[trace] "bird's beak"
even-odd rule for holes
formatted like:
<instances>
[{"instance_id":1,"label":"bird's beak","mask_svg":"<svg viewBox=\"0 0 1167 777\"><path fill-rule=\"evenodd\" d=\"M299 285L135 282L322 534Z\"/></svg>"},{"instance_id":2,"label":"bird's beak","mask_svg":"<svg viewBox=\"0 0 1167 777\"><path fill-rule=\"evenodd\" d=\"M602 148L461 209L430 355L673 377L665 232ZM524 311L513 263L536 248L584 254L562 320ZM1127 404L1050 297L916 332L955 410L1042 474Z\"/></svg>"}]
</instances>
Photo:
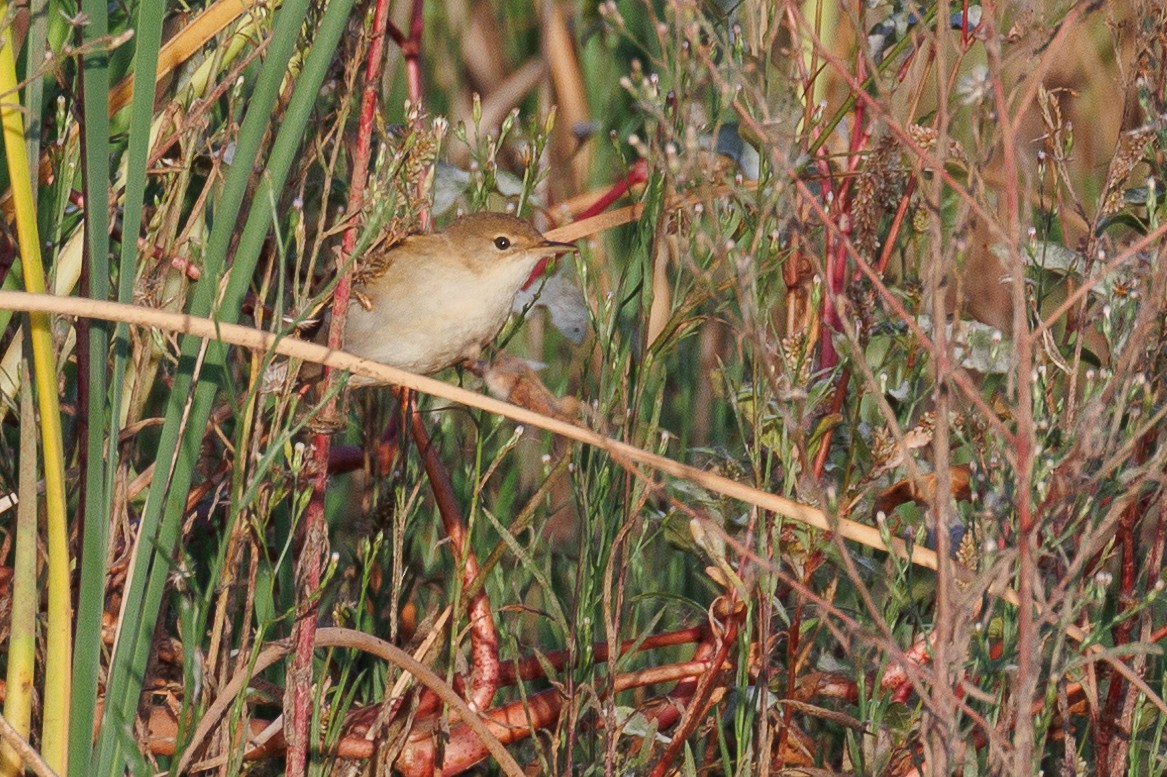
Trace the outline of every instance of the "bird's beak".
<instances>
[{"instance_id":1,"label":"bird's beak","mask_svg":"<svg viewBox=\"0 0 1167 777\"><path fill-rule=\"evenodd\" d=\"M525 291L541 277L546 270L552 256L578 251L576 244L545 240L534 249L543 256L537 264L522 287Z\"/></svg>"},{"instance_id":2,"label":"bird's beak","mask_svg":"<svg viewBox=\"0 0 1167 777\"><path fill-rule=\"evenodd\" d=\"M573 252L578 250L577 246L572 243L568 243L545 240L538 246L538 250L547 254L556 255Z\"/></svg>"}]
</instances>

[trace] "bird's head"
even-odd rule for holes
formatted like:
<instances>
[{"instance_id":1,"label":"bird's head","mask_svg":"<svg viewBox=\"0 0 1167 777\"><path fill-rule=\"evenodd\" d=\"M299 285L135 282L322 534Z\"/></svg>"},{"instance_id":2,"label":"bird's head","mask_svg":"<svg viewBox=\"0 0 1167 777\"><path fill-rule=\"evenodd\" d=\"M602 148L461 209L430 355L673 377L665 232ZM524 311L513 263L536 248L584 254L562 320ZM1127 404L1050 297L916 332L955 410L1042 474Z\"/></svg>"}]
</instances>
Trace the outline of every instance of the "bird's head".
<instances>
[{"instance_id":1,"label":"bird's head","mask_svg":"<svg viewBox=\"0 0 1167 777\"><path fill-rule=\"evenodd\" d=\"M481 212L460 217L445 230L446 239L475 269L486 270L492 267L516 263L527 264L533 267L532 277L538 277L550 257L577 250L573 244L548 240L527 221L507 214L491 212Z\"/></svg>"}]
</instances>

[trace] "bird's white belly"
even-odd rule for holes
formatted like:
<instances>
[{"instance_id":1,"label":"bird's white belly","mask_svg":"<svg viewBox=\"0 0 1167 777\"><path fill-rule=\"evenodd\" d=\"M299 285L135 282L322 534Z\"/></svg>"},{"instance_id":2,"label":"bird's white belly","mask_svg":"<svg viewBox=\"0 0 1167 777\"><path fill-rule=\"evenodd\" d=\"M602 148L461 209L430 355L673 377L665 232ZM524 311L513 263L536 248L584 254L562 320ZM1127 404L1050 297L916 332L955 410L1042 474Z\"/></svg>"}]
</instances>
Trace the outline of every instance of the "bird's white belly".
<instances>
[{"instance_id":1,"label":"bird's white belly","mask_svg":"<svg viewBox=\"0 0 1167 777\"><path fill-rule=\"evenodd\" d=\"M406 283L398 281L378 284L368 298L374 308L370 311L355 300L350 304L345 339L347 348L357 355L413 372L427 374L475 356L480 348L495 336L509 315L513 295L484 288L475 275L459 268L440 273L405 274Z\"/></svg>"}]
</instances>

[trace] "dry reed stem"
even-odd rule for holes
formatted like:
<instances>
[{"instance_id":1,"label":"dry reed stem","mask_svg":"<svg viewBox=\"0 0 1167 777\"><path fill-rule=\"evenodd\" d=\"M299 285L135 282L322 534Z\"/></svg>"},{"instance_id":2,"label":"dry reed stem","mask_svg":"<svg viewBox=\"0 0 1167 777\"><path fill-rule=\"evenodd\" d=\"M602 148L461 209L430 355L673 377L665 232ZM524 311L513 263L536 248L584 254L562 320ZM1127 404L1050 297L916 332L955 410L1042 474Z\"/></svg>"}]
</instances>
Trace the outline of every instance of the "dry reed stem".
<instances>
[{"instance_id":1,"label":"dry reed stem","mask_svg":"<svg viewBox=\"0 0 1167 777\"><path fill-rule=\"evenodd\" d=\"M447 704L461 715L463 720L477 734L508 777L523 777L524 772L505 748L455 690L430 669L408 653L386 641L351 629L330 627L316 630L313 647L342 647L363 651L377 656L411 674L423 685L434 692ZM223 689L207 710L192 736L189 744L173 773L182 774L188 770L195 752L214 728L225 716L239 694L254 677L287 656L294 649L290 640L282 640L265 647L246 671L240 672Z\"/></svg>"},{"instance_id":2,"label":"dry reed stem","mask_svg":"<svg viewBox=\"0 0 1167 777\"><path fill-rule=\"evenodd\" d=\"M934 551L917 545L910 548L895 536L885 545L876 528L843 518L832 518L823 511L650 452L600 434L591 430L434 379L408 372L323 346L236 324L227 324L184 314L113 302L13 291L0 291L0 308L24 312L36 310L60 315L83 316L218 340L231 345L278 354L308 362L318 363L492 413L572 439L608 453L616 462L643 476L633 465L640 464L670 476L685 479L701 487L857 543L896 555L918 566L935 570L939 562ZM1092 659L1105 661L1142 691L1154 705L1167 715L1167 703L1127 666L1095 643L1086 648ZM1067 624L1064 632L1077 642L1085 641L1092 627ZM989 593L1014 606L1018 604L1016 592L1006 589Z\"/></svg>"},{"instance_id":3,"label":"dry reed stem","mask_svg":"<svg viewBox=\"0 0 1167 777\"><path fill-rule=\"evenodd\" d=\"M23 762L27 766L39 777L57 777L56 773L45 761L39 752L30 745L20 734L12 724L2 716L0 716L0 739L15 750Z\"/></svg>"},{"instance_id":4,"label":"dry reed stem","mask_svg":"<svg viewBox=\"0 0 1167 777\"><path fill-rule=\"evenodd\" d=\"M23 311L33 310L121 322L212 339L254 350L270 351L307 362L318 363L490 412L582 442L610 453L615 458L646 465L672 476L688 479L710 490L777 513L823 531L834 531L846 538L872 548L889 551L922 567L936 570L937 560L933 551L916 546L909 553L905 544L894 537L890 548L880 539L878 529L843 518L832 521L823 511L654 454L581 427L430 378L414 374L319 345L236 324L227 324L183 314L111 302L22 292L0 291L0 308Z\"/></svg>"},{"instance_id":5,"label":"dry reed stem","mask_svg":"<svg viewBox=\"0 0 1167 777\"><path fill-rule=\"evenodd\" d=\"M875 549L889 551L921 567L935 569L937 562L934 551L916 546L909 553L906 544L894 537L890 548L880 539L878 529L847 519L832 520L823 511L641 449L582 427L434 379L384 365L341 351L238 324L228 324L184 314L119 303L44 294L0 290L0 307L16 311L35 310L64 315L89 317L207 338L249 349L275 353L308 362L317 363L437 397L529 424L605 451L624 464L642 464L671 476L687 479L707 489L778 514L823 531L836 532L843 537Z\"/></svg>"}]
</instances>

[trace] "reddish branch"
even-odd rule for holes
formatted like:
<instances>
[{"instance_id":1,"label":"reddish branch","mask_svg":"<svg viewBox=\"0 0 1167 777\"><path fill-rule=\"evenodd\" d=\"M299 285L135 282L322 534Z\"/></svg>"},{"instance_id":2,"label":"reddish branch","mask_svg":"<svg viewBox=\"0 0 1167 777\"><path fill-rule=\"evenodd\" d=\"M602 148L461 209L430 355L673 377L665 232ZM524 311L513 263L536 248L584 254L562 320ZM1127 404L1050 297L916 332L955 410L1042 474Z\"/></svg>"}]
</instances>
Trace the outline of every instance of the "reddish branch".
<instances>
[{"instance_id":1,"label":"reddish branch","mask_svg":"<svg viewBox=\"0 0 1167 777\"><path fill-rule=\"evenodd\" d=\"M1152 509L1152 495L1147 494L1131 503L1123 512L1119 520L1115 538L1120 550L1120 563L1118 605L1124 611L1138 605L1140 597L1136 589L1140 568L1157 570L1159 565L1143 567L1146 560L1140 557L1138 524ZM1129 732L1129 720L1123 711L1130 708L1128 697L1137 692L1121 675L1112 671L1094 737L1098 764L1126 765L1127 759L1121 751L1126 749L1125 741L1114 742L1116 733L1124 741ZM1137 619L1133 617L1119 617L1117 625L1111 630L1114 646L1119 648L1132 642ZM1133 458L1134 464L1143 465L1149 455L1151 439L1145 435L1137 444ZM1147 585L1153 585L1158 576L1152 573ZM1152 552L1152 556L1159 556L1161 551L1157 546ZM1112 746L1121 752L1113 754ZM1157 531L1163 532L1161 523Z\"/></svg>"},{"instance_id":2,"label":"reddish branch","mask_svg":"<svg viewBox=\"0 0 1167 777\"><path fill-rule=\"evenodd\" d=\"M572 655L578 655L577 651L559 650L540 655L539 659L532 657L520 660L504 662L501 667L500 681L502 685L509 686L520 680L527 681L544 677L543 665L550 666L558 671L565 669ZM708 638L708 628L693 627L686 629L648 636L642 640L627 640L621 643L619 650L621 656L635 650L639 652L666 647L694 643ZM590 652L597 663L607 661L610 657L608 642L600 642L593 645Z\"/></svg>"},{"instance_id":3,"label":"reddish branch","mask_svg":"<svg viewBox=\"0 0 1167 777\"><path fill-rule=\"evenodd\" d=\"M854 188L852 184L865 156L864 152L870 142L871 132L866 117L865 105L860 102L855 105L845 173L829 203L829 210L835 214L837 228L827 235L826 266L826 282L828 289L823 301L820 353L820 364L825 370L834 367L839 359L832 340L833 335L841 330L841 319L837 301L844 295L848 277L848 246L853 227ZM824 170L824 194L831 193L830 184L832 172L828 163L825 144L818 147L820 169ZM861 82L867 77L864 61L860 58L857 64L855 78ZM890 239L894 243L894 233Z\"/></svg>"},{"instance_id":4,"label":"reddish branch","mask_svg":"<svg viewBox=\"0 0 1167 777\"><path fill-rule=\"evenodd\" d=\"M695 725L703 716L706 707L703 703L700 710L693 709L699 689L705 688L705 699L717 687L713 680L720 677L725 667L717 661L724 658L725 650L718 651L712 633L707 630L691 661L616 676L612 691L620 692L657 683L676 682L674 689L662 702L643 709L641 713L661 731L672 726L684 711L694 711L686 717ZM482 716L483 722L504 745L524 740L536 730L550 728L557 721L567 700L558 689L552 688L487 711ZM435 728L438 722L432 718L415 728L394 766L405 777L429 777L435 773ZM466 770L488 757L486 747L465 722L452 724L444 749L442 774L455 774ZM368 751L360 757L372 756L373 744L362 739ZM676 734L687 737L690 731ZM723 641L723 647L732 641Z\"/></svg>"},{"instance_id":5,"label":"reddish branch","mask_svg":"<svg viewBox=\"0 0 1167 777\"><path fill-rule=\"evenodd\" d=\"M633 164L624 178L613 186L598 199L575 217L577 221L598 215L630 190L634 186L645 183L648 176L648 169L646 160L640 159Z\"/></svg>"},{"instance_id":6,"label":"reddish branch","mask_svg":"<svg viewBox=\"0 0 1167 777\"><path fill-rule=\"evenodd\" d=\"M674 724L684 711L692 706L704 679L716 677L729 666L716 663L718 655L725 658L712 629L707 627L687 629L622 643L621 652L698 642L692 660L616 676L613 686L615 693L662 683L678 683L663 700L646 705L640 712L662 730ZM567 699L553 688L484 712L479 719L503 745L521 741L537 730L554 726ZM404 775L433 775L436 768L435 733L440 724L435 714L425 716L415 711L421 722L416 725L393 767ZM485 759L489 753L476 732L456 715L451 716L449 737L445 745L442 772L449 775L465 771ZM380 705L354 712L348 719L344 732L328 755L352 759L371 759L380 743L366 738L370 720L375 717ZM173 708L160 705L152 709L147 721L149 733L148 748L154 755L173 755L179 727ZM288 748L285 738L278 732L249 748L243 757L247 762L281 755ZM511 685L521 679L536 679L545 676L536 661L529 659L507 664L502 684ZM255 742L269 726L268 721L250 720L246 731L237 729L236 738ZM721 642L723 647L730 642L742 612L738 612ZM568 653L563 651L548 656L554 666L564 667ZM593 651L598 661L606 659L607 644L596 644ZM811 692L827 687L825 683L815 683ZM691 717L699 721L705 708ZM196 734L196 743L204 740ZM709 691L716 689L707 683Z\"/></svg>"},{"instance_id":7,"label":"reddish branch","mask_svg":"<svg viewBox=\"0 0 1167 777\"><path fill-rule=\"evenodd\" d=\"M468 589L473 584L480 570L475 554L470 550L466 526L459 507L448 472L436 452L414 403L407 402L412 438L421 456L447 535L450 539L457 566L462 569L462 585ZM472 709L481 710L489 707L499 684L498 638L491 613L489 601L484 591L479 591L471 600L468 606L471 646L471 670L467 700Z\"/></svg>"},{"instance_id":8,"label":"reddish branch","mask_svg":"<svg viewBox=\"0 0 1167 777\"><path fill-rule=\"evenodd\" d=\"M570 650L556 650L534 657L505 662L499 665L498 687L510 687L520 681L540 680L546 677L546 666L558 671L564 670L577 652ZM621 643L618 655L698 642L707 637L707 629L696 627L650 636L640 641L630 640ZM431 713L439 706L436 695L428 694L419 703L415 715L422 716ZM608 642L592 645L591 653L596 662L607 661L611 657ZM466 682L460 675L454 678L454 688L460 691ZM642 684L661 682L671 678L658 677ZM657 669L649 669L637 676L650 676ZM377 708L369 708L375 713Z\"/></svg>"},{"instance_id":9,"label":"reddish branch","mask_svg":"<svg viewBox=\"0 0 1167 777\"><path fill-rule=\"evenodd\" d=\"M841 413L850 379L851 372L848 366L840 374L833 393L831 403L826 416L828 418ZM834 424L826 430L820 441L819 446L815 456L813 473L816 480L822 477L833 436Z\"/></svg>"},{"instance_id":10,"label":"reddish branch","mask_svg":"<svg viewBox=\"0 0 1167 777\"><path fill-rule=\"evenodd\" d=\"M421 49L424 20L423 13L424 0L414 0L409 35L405 36L391 21L388 26L388 33L400 50L405 62L408 94L411 101L414 105L420 105L422 92L421 69Z\"/></svg>"},{"instance_id":11,"label":"reddish branch","mask_svg":"<svg viewBox=\"0 0 1167 777\"><path fill-rule=\"evenodd\" d=\"M907 182L891 224L875 269L877 273L881 275L885 272L904 222L916 184L916 178L910 178Z\"/></svg>"},{"instance_id":12,"label":"reddish branch","mask_svg":"<svg viewBox=\"0 0 1167 777\"><path fill-rule=\"evenodd\" d=\"M324 495L327 488L330 433L322 432L315 435L313 452L315 467L313 493L306 511L300 558L296 578L300 609L294 633L295 653L288 675L286 706L291 710L285 726L289 747L285 772L291 777L300 777L306 772L313 697L313 679L312 666L317 616L315 593L320 587L323 559L327 551L327 529L324 513ZM347 212L358 212L363 200L371 152L376 103L383 59L384 30L388 22L389 0L376 0L372 17L356 149L353 161ZM332 303L332 317L328 340L329 348L343 349L343 335L351 289L351 270L345 270L358 238L358 224L354 221L345 232L337 262L338 281ZM335 395L325 406L322 417L330 420L338 414ZM325 393L335 379L334 371L326 366L324 371Z\"/></svg>"},{"instance_id":13,"label":"reddish branch","mask_svg":"<svg viewBox=\"0 0 1167 777\"><path fill-rule=\"evenodd\" d=\"M673 733L669 746L654 767L650 777L662 777L671 770L671 766L688 738L692 735L713 702L713 693L719 686L725 662L731 645L735 643L741 618L744 616L744 607L731 596L716 603L714 609L725 609L725 631L719 635L710 630L710 638L699 646L695 656L695 660L708 660L709 669L699 676L679 683L668 699L673 702L656 717L659 728L671 725L684 710L684 717L678 730Z\"/></svg>"},{"instance_id":14,"label":"reddish branch","mask_svg":"<svg viewBox=\"0 0 1167 777\"><path fill-rule=\"evenodd\" d=\"M878 275L882 276L889 262L907 214L911 198L914 192L916 181L914 178L908 181L893 218L883 245L877 264L873 269ZM832 399L831 408L827 415L833 415L841 412L850 378L850 369L846 367L840 375ZM814 462L814 475L816 479L821 478L833 436L834 425L823 434Z\"/></svg>"}]
</instances>

